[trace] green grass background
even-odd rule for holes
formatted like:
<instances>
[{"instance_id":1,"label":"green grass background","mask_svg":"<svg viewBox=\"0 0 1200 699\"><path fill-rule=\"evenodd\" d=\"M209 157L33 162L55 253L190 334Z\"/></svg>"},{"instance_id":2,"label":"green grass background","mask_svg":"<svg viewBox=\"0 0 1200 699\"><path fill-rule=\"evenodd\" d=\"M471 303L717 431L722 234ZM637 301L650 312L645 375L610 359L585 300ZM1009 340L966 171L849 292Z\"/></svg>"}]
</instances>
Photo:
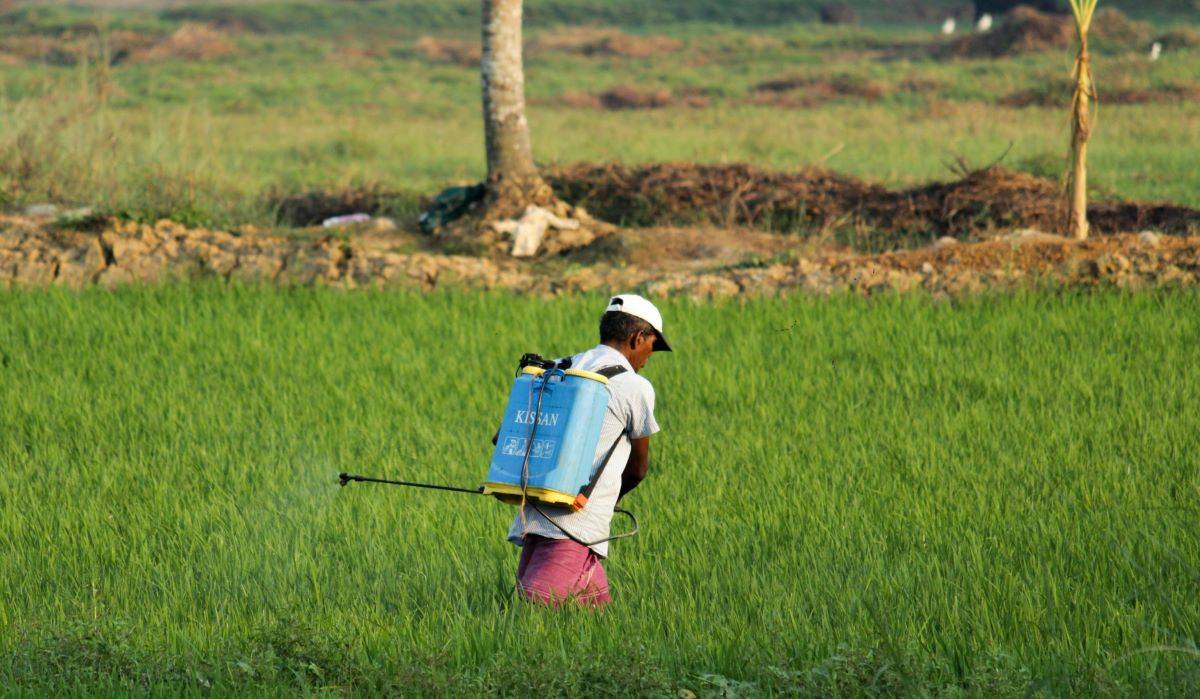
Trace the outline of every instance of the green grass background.
<instances>
[{"instance_id":1,"label":"green grass background","mask_svg":"<svg viewBox=\"0 0 1200 699\"><path fill-rule=\"evenodd\" d=\"M429 62L414 51L413 41L424 35L476 40L475 0L433 4L404 2L284 3L106 10L52 6L26 8L0 27L0 39L13 35L86 35L97 21L108 34L129 29L164 36L188 18L260 22L260 32L234 34L238 54L200 62L61 66L46 61L0 66L0 200L11 208L48 200L91 205L139 219L167 217L194 224L274 223L268 194L376 183L399 194L395 210L409 212L448 183L480 180L484 171L477 68ZM865 28L831 28L809 23L813 3L583 2L550 0L529 5L529 35L558 31L563 23L618 24L633 32L676 36L686 42L682 51L643 59L531 53L527 61L529 109L536 156L545 165L589 160L747 162L784 170L819 165L897 187L953 177L957 159L977 167L997 162L1058 179L1067 169L1071 56L1066 50L997 60L936 60L911 52L936 38L935 25L888 22L884 3L864 4ZM1164 200L1200 207L1194 152L1200 129L1200 103L1190 101L1143 105L1107 104L1106 91L1197 83L1200 49L1171 49L1157 64L1146 60L1147 47L1105 47L1101 41L1095 63L1101 103L1090 160L1095 197ZM883 82L893 89L878 103L850 97L802 110L746 104L755 83L786 76ZM562 102L571 93L595 93L620 84L710 95L710 107L617 112L572 108ZM994 104L1007 94L1030 89L1061 93L1063 108L1010 109ZM1188 7L1162 16L1165 3L1122 6L1156 19L1155 33L1197 20ZM886 57L897 45L908 58ZM742 11L760 24L743 23Z\"/></svg>"},{"instance_id":2,"label":"green grass background","mask_svg":"<svg viewBox=\"0 0 1200 699\"><path fill-rule=\"evenodd\" d=\"M198 284L112 291L11 291L0 295L0 685L38 692L152 688L173 692L369 691L521 694L650 693L938 694L947 696L1184 695L1200 693L1200 535L1197 528L1200 338L1195 292L1035 294L945 302L906 298L664 303L677 353L653 357L644 374L656 385L662 434L653 440L651 476L626 503L642 517L644 534L614 546L608 568L617 602L604 613L547 612L516 603L510 595L516 550L502 540L513 509L481 498L355 485L338 490L334 474L347 470L467 485L480 482L515 359L523 352L564 353L590 346L602 298L534 299L501 294L339 292Z\"/></svg>"}]
</instances>

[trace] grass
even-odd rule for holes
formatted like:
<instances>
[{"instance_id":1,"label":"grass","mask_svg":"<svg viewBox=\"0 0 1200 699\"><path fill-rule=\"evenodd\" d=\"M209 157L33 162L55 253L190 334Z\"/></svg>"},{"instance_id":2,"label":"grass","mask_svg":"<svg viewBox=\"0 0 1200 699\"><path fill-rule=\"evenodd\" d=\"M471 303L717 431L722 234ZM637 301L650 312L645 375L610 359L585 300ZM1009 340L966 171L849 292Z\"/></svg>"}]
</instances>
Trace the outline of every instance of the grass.
<instances>
[{"instance_id":1,"label":"grass","mask_svg":"<svg viewBox=\"0 0 1200 699\"><path fill-rule=\"evenodd\" d=\"M452 30L479 22L479 5L471 0L442 0L436 4L415 0L374 0L370 2L334 4L305 0L242 0L234 2L190 2L174 0L27 0L20 12L50 22L68 23L89 11L106 10L120 17L159 17L168 21L237 21L257 31L306 33L319 32L332 33L388 25L405 27L414 31ZM600 4L583 0L526 0L525 10L529 26L540 27L562 24L606 24L637 28L684 22L697 22L756 27L817 20L823 0L745 0L736 4L714 0L609 0ZM923 21L911 6L884 0L859 0L852 3L862 20L869 23L900 22L917 24ZM1195 10L1179 0L1138 0L1112 3L1116 7L1136 17L1169 20L1187 19ZM924 8L940 8L943 13L964 15L964 4L950 0L923 0Z\"/></svg>"},{"instance_id":2,"label":"grass","mask_svg":"<svg viewBox=\"0 0 1200 699\"><path fill-rule=\"evenodd\" d=\"M504 295L364 293L201 285L102 291L9 291L0 302L0 684L37 693L151 689L174 693L343 692L554 694L696 691L705 694L1024 696L1187 696L1200 691L1200 536L1195 528L1200 437L1200 329L1195 292L1034 294L939 303L921 297L664 304L678 352L650 362L664 432L654 439L651 477L628 501L644 522L644 534L614 548L608 567L617 603L605 613L547 613L512 601L515 550L502 540L512 509L479 498L333 484L340 469L471 485L480 480L514 360L523 352L565 353L588 345L601 298L542 300Z\"/></svg>"},{"instance_id":3,"label":"grass","mask_svg":"<svg viewBox=\"0 0 1200 699\"><path fill-rule=\"evenodd\" d=\"M447 183L479 180L484 170L476 69L432 62L413 51L413 38L428 29L411 23L365 29L234 35L239 54L210 60L62 66L37 61L0 68L0 203L13 207L49 200L92 205L143 220L169 216L190 223L269 225L275 220L266 193L377 183L403 194L395 209L411 212ZM782 169L818 164L898 187L955 176L947 166L960 156L974 165L988 165L1007 152L1007 165L1058 163L1049 174L1066 173L1071 55L1051 53L992 61L941 61L917 56L882 61L876 53L898 45L911 47L933 39L932 29L913 27L828 28L806 23L744 28L693 22L641 27L635 31L676 35L685 41L684 50L643 59L589 57L560 53L530 54L527 72L535 154L542 163L608 160L635 162L668 160L745 161ZM1200 207L1200 182L1191 158L1193 134L1200 130L1200 104L1194 102L1136 105L1108 104L1100 93L1101 122L1091 152L1094 196L1165 200ZM878 102L849 96L805 109L747 105L752 86L764 80L793 75L881 82L889 88ZM1096 67L1112 90L1194 83L1200 68L1200 49L1172 51L1156 64L1132 49L1097 54ZM621 83L680 93L696 89L711 96L710 107L614 112L565 106L567 93L603 90ZM179 22L144 13L110 15L107 27L165 34ZM1033 89L1060 93L1062 107L1013 109L994 104L1005 95ZM58 31L71 22L46 19L0 28L0 32ZM352 3L355 11L383 11L388 3ZM438 33L474 38L472 25Z\"/></svg>"}]
</instances>

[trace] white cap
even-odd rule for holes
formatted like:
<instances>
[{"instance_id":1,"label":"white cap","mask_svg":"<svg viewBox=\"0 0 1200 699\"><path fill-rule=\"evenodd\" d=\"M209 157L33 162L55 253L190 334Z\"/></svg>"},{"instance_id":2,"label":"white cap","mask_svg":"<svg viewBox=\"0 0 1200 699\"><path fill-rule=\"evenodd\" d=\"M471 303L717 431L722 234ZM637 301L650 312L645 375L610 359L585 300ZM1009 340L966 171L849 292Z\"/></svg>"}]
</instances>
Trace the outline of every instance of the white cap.
<instances>
[{"instance_id":1,"label":"white cap","mask_svg":"<svg viewBox=\"0 0 1200 699\"><path fill-rule=\"evenodd\" d=\"M622 294L612 297L605 312L616 311L623 312L643 320L650 324L658 336L653 347L653 351L672 351L663 332L663 325L661 313L650 301L640 295L632 294Z\"/></svg>"}]
</instances>

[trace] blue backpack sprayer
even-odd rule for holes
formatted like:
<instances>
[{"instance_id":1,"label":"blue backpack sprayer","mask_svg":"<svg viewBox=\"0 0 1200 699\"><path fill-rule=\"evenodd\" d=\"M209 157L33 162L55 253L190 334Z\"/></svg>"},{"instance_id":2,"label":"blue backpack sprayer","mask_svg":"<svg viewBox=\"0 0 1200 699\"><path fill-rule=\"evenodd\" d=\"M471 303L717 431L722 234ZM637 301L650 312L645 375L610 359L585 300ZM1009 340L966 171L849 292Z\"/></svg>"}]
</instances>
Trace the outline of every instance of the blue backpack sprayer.
<instances>
[{"instance_id":1,"label":"blue backpack sprayer","mask_svg":"<svg viewBox=\"0 0 1200 699\"><path fill-rule=\"evenodd\" d=\"M571 369L569 359L554 363L534 354L526 354L521 358L502 424L494 439L495 448L485 483L476 489L377 478L341 473L338 478L341 486L357 481L493 496L503 502L520 506L528 504L567 537L585 546L633 536L639 531L637 521L630 511L614 508L633 522L630 531L596 541L583 541L561 526L542 509L543 505L561 507L576 512L584 508L624 434L619 435L593 470L593 464L609 399L608 380L627 370L619 365L594 372Z\"/></svg>"}]
</instances>

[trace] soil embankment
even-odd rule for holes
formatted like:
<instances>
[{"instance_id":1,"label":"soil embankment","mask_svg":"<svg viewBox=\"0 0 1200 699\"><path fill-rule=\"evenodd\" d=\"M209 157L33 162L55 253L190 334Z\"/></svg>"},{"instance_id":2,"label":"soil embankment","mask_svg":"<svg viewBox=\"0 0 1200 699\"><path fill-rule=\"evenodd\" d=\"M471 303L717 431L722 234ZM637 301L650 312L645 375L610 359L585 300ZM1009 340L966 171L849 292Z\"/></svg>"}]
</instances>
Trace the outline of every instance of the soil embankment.
<instances>
[{"instance_id":1,"label":"soil embankment","mask_svg":"<svg viewBox=\"0 0 1200 699\"><path fill-rule=\"evenodd\" d=\"M1011 233L982 242L964 243L948 239L922 249L869 255L833 248L783 246L781 237L747 231L724 232L731 242L722 244L720 232L691 229L651 229L620 232L624 262L615 265L605 257L585 266L568 257L528 263L511 259L397 251L397 240L354 234L305 239L267 235L248 230L238 233L188 228L167 220L150 225L116 221L100 231L62 230L48 221L0 215L0 287L61 285L73 288L159 282L175 279L216 278L253 283L310 284L343 287L393 287L429 290L440 287L501 288L542 295L640 287L655 295L686 295L702 298L741 295L864 293L921 291L949 295L1040 284L1109 285L1127 288L1200 285L1200 237L1163 236L1152 232L1103 237L1080 243L1033 231Z\"/></svg>"}]
</instances>

